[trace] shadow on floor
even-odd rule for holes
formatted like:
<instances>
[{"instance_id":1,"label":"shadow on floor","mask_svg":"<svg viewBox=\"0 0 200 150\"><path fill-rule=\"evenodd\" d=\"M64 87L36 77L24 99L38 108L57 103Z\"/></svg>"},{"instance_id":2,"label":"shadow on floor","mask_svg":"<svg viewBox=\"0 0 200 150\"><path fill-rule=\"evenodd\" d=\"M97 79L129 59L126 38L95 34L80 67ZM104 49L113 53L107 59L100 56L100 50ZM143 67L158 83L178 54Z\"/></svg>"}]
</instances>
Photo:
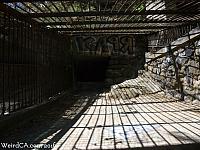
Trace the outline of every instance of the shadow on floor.
<instances>
[{"instance_id":1,"label":"shadow on floor","mask_svg":"<svg viewBox=\"0 0 200 150\"><path fill-rule=\"evenodd\" d=\"M41 143L42 140L47 139L50 137L52 137L50 141L46 143L51 143L51 141L52 141L57 142L73 125L87 109L90 105L92 105L96 98L98 98L98 94L102 92L102 85L98 88L97 86L95 89L93 84L91 84L91 86L86 88L82 88L81 91L78 90L69 97L68 95L61 98L56 102L58 103L54 103L47 108L41 112L37 113L40 114L35 116L30 116L30 118L26 118L26 121L22 123L17 122L16 128L6 131L6 133L1 133L0 138L0 142L17 143L17 142L30 143L30 144L35 143ZM56 135L54 134L57 133Z\"/></svg>"},{"instance_id":2,"label":"shadow on floor","mask_svg":"<svg viewBox=\"0 0 200 150\"><path fill-rule=\"evenodd\" d=\"M178 150L199 149L200 135L200 121L197 113L190 111L193 109L198 107L188 106L181 102L177 102L172 99L168 99L161 97L159 93L141 96L134 98L127 98L123 99L118 97L113 98L112 94L106 96L107 90L93 87L77 92L71 97L63 97L58 104L52 106L26 124L2 137L5 139L0 141L13 142L23 142L40 144L44 145L56 143L54 149L72 150L99 149L138 149L147 150L151 149L168 150ZM48 150L52 148L44 148Z\"/></svg>"}]
</instances>

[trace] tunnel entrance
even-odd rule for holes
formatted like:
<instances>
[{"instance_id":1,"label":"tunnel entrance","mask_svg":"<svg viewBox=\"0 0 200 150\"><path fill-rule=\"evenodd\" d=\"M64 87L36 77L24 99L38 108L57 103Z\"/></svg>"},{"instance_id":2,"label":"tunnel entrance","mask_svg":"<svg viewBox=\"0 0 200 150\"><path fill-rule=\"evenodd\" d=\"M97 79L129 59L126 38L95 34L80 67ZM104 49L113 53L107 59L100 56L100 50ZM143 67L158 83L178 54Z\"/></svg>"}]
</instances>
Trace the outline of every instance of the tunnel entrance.
<instances>
[{"instance_id":1,"label":"tunnel entrance","mask_svg":"<svg viewBox=\"0 0 200 150\"><path fill-rule=\"evenodd\" d=\"M76 80L79 82L104 82L106 77L106 73L107 67L109 63L110 58L109 57L99 56L79 56L76 61Z\"/></svg>"}]
</instances>

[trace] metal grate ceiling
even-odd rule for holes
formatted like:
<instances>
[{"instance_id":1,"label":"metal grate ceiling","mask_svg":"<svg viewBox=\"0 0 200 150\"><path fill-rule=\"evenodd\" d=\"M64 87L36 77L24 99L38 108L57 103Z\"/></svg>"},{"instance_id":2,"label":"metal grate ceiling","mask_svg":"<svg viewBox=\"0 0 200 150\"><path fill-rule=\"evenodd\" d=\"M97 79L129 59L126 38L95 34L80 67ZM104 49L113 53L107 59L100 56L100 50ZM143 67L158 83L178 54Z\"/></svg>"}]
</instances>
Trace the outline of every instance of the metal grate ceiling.
<instances>
[{"instance_id":1,"label":"metal grate ceiling","mask_svg":"<svg viewBox=\"0 0 200 150\"><path fill-rule=\"evenodd\" d=\"M43 1L39 0L1 0L0 5L0 9L5 4L10 7L20 12L22 16L28 19L33 19L42 25L50 30L53 30L64 33L91 33L107 32L111 33L115 32L124 33L134 33L141 34L143 33L148 34L156 32L173 27L182 25L190 23L195 23L200 21L200 0L132 0L59 0L47 0Z\"/></svg>"}]
</instances>

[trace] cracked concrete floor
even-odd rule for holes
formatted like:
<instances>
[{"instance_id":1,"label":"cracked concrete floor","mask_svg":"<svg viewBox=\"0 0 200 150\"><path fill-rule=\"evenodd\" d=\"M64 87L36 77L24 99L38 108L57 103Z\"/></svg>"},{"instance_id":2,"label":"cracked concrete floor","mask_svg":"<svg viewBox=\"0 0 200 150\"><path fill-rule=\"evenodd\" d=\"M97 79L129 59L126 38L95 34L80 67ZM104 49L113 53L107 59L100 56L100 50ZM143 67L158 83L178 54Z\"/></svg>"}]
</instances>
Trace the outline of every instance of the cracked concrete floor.
<instances>
[{"instance_id":1,"label":"cracked concrete floor","mask_svg":"<svg viewBox=\"0 0 200 150\"><path fill-rule=\"evenodd\" d=\"M100 149L160 149L198 149L200 141L200 105L183 102L176 99L167 97L159 88L156 83L147 78L141 82L141 78L137 78L124 83L128 83L129 87L127 89L127 85L119 88L113 87L115 90L111 90L111 92L89 93L79 94L77 102L65 110L56 121L43 132L37 135L31 142L43 144L57 142L53 150L80 150L91 149L95 150ZM141 88L131 86L139 83L145 84L145 87L151 90L149 93L142 94ZM131 95L131 88L140 89L139 95ZM120 96L120 94L124 94L124 96ZM117 94L115 93L117 88Z\"/></svg>"}]
</instances>

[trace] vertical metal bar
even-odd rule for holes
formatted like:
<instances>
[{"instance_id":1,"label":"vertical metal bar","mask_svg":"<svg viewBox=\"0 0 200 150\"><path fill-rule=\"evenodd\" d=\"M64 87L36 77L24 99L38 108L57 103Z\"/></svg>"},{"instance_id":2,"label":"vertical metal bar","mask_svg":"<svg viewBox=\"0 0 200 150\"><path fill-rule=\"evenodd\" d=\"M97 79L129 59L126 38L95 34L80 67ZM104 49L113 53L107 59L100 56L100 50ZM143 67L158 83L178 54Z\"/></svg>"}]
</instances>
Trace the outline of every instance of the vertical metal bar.
<instances>
[{"instance_id":1,"label":"vertical metal bar","mask_svg":"<svg viewBox=\"0 0 200 150\"><path fill-rule=\"evenodd\" d=\"M0 70L1 68L0 73L1 73L0 75L3 75L3 66L2 68L3 64L3 60L2 62L3 54L4 47L3 44L4 44L3 39L3 35L4 37L3 32L3 28L4 30L3 25L4 27L3 23L4 25L3 21L4 19L4 15L0 10ZM4 114L3 113L3 86L2 86L3 84L2 79L3 81L3 76L0 76L0 78L2 83L0 87L1 92L0 95L0 113L1 113L0 115Z\"/></svg>"},{"instance_id":2,"label":"vertical metal bar","mask_svg":"<svg viewBox=\"0 0 200 150\"><path fill-rule=\"evenodd\" d=\"M37 59L39 48L39 29L37 26L36 31L36 39L35 43L36 41L35 46L36 46L35 49L34 58L35 56L35 70L36 78L35 91L35 95L36 103L40 103L38 101L38 59Z\"/></svg>"},{"instance_id":3,"label":"vertical metal bar","mask_svg":"<svg viewBox=\"0 0 200 150\"><path fill-rule=\"evenodd\" d=\"M13 54L15 54L14 52L16 44L15 39L15 33L16 35L15 31L16 33L15 28L15 20L12 16L12 50L11 54L12 62L12 75L13 89L12 93L13 97L12 95L13 99L13 104L14 102L13 107L13 111L15 111L16 107L16 98L15 94L16 90L16 86L15 73L15 67L14 69L15 65L14 65L16 62L16 57L14 56L17 56Z\"/></svg>"},{"instance_id":4,"label":"vertical metal bar","mask_svg":"<svg viewBox=\"0 0 200 150\"><path fill-rule=\"evenodd\" d=\"M5 109L5 62L4 58L5 59L4 57L5 53L4 55L5 51L5 36L6 30L5 32L6 22L6 16L4 12L3 17L3 25L2 32L3 36L2 45L2 83L3 81L2 86L2 115L4 115L6 107Z\"/></svg>"},{"instance_id":5,"label":"vertical metal bar","mask_svg":"<svg viewBox=\"0 0 200 150\"><path fill-rule=\"evenodd\" d=\"M40 68L41 66L40 72L41 70L40 74L44 73L41 71L43 71L42 67L43 69L43 63L44 57L43 59L44 47L44 31L42 28L41 33L41 51L40 56L41 54L41 60L40 65L41 63ZM43 99L43 83L42 85L43 80L43 76L41 74L40 77L40 98L42 103Z\"/></svg>"},{"instance_id":6,"label":"vertical metal bar","mask_svg":"<svg viewBox=\"0 0 200 150\"><path fill-rule=\"evenodd\" d=\"M47 43L47 36L46 38L47 35L46 34L48 33L44 32L44 46L43 59L43 64L42 64L45 70L46 70L47 67L46 62L46 57ZM43 97L45 101L46 95L46 76L44 76L44 79L42 87L43 87Z\"/></svg>"},{"instance_id":7,"label":"vertical metal bar","mask_svg":"<svg viewBox=\"0 0 200 150\"><path fill-rule=\"evenodd\" d=\"M24 22L24 28L23 32L24 30L23 35L25 36L23 36L24 38L23 43L24 41L23 55L24 53L23 58L24 56L24 61L23 65L24 69L24 75L23 79L24 81L24 86L23 84L24 88L23 86L24 91L23 89L24 95L24 106L27 107L27 68L29 67L27 63L28 59L27 58L27 52L28 54L27 49L28 51L27 46L27 22Z\"/></svg>"},{"instance_id":8,"label":"vertical metal bar","mask_svg":"<svg viewBox=\"0 0 200 150\"><path fill-rule=\"evenodd\" d=\"M30 81L30 74L31 64L30 66L31 62L30 63L31 59L31 56L30 58L31 53L30 42L30 33L29 35L31 28L30 30L30 25L31 24L27 23L27 34L26 32L27 36L27 47L28 55L27 53L28 58L27 63L28 67L27 68L27 98L28 106L32 105L31 104L31 102L30 95L31 93L30 84L31 86Z\"/></svg>"},{"instance_id":9,"label":"vertical metal bar","mask_svg":"<svg viewBox=\"0 0 200 150\"><path fill-rule=\"evenodd\" d=\"M35 92L35 81L36 83L35 76L35 48L36 50L35 46L36 48L35 44L36 46L35 39L36 29L34 25L32 23L31 30L31 50L32 48L31 53L31 67L32 65L31 72L31 92L32 90L31 94L32 92L31 97L33 106L35 103L36 105Z\"/></svg>"},{"instance_id":10,"label":"vertical metal bar","mask_svg":"<svg viewBox=\"0 0 200 150\"><path fill-rule=\"evenodd\" d=\"M44 32L44 47L43 60L43 66L46 71L47 66L46 61L47 57L46 59L47 55L46 57L47 53L47 47L48 49L47 40L47 34L46 36L47 32ZM43 88L43 97L45 100L46 96L46 76L44 77Z\"/></svg>"},{"instance_id":11,"label":"vertical metal bar","mask_svg":"<svg viewBox=\"0 0 200 150\"><path fill-rule=\"evenodd\" d=\"M8 101L8 113L10 113L11 103L11 72L10 65L11 67L11 62L10 62L12 58L10 58L11 50L11 16L9 15L7 19L8 19L8 20L7 24L8 22L7 29L8 31L7 32L8 36L7 41L8 39L7 43L6 64L7 67L6 72L7 79L6 80L7 84L6 89L7 93L6 91L6 98Z\"/></svg>"},{"instance_id":12,"label":"vertical metal bar","mask_svg":"<svg viewBox=\"0 0 200 150\"><path fill-rule=\"evenodd\" d=\"M49 92L50 95L49 96L53 95L52 94L52 62L51 64L52 58L51 60L52 56L51 58L52 54L52 48L53 50L52 45L53 45L52 41L53 43L52 38L50 38L50 43L49 56L49 65L50 71L49 75L50 85L50 94ZM52 36L52 34L49 35Z\"/></svg>"},{"instance_id":13,"label":"vertical metal bar","mask_svg":"<svg viewBox=\"0 0 200 150\"><path fill-rule=\"evenodd\" d=\"M51 55L51 63L50 61L51 69L51 96L52 96L54 92L53 81L54 80L53 77L54 64L53 63L53 56L54 46L54 42L53 33L51 33L51 38L52 36L51 40L52 42Z\"/></svg>"},{"instance_id":14,"label":"vertical metal bar","mask_svg":"<svg viewBox=\"0 0 200 150\"><path fill-rule=\"evenodd\" d=\"M48 57L48 61L49 73L48 77L49 83L49 95L48 96L52 95L51 94L51 81L52 83L51 78L51 59L52 45L52 40L53 39L49 38L49 44ZM49 35L50 38L52 36L50 32Z\"/></svg>"},{"instance_id":15,"label":"vertical metal bar","mask_svg":"<svg viewBox=\"0 0 200 150\"><path fill-rule=\"evenodd\" d=\"M21 39L20 34L20 23L18 19L17 18L16 25L16 36L18 39L17 43L16 41L17 46L16 49L17 53L16 51L17 55L17 63L18 65L14 68L16 68L17 76L17 90L16 91L18 104L18 108L17 108L18 110L21 106L20 99L20 93L19 95L20 91L19 92L20 88L20 78L19 71L20 65L19 67L20 61L20 46L19 48L20 41L20 37Z\"/></svg>"},{"instance_id":16,"label":"vertical metal bar","mask_svg":"<svg viewBox=\"0 0 200 150\"><path fill-rule=\"evenodd\" d=\"M169 43L169 55L171 55L173 63L173 65L175 69L176 78L177 82L178 89L181 94L181 100L184 100L184 96L183 87L182 83L180 79L179 72L178 68L176 64L176 60L174 59L176 59L171 48L171 46Z\"/></svg>"},{"instance_id":17,"label":"vertical metal bar","mask_svg":"<svg viewBox=\"0 0 200 150\"><path fill-rule=\"evenodd\" d=\"M33 99L33 103L36 104L36 95L35 97L36 89L36 81L35 77L37 76L35 74L36 70L35 72L36 59L35 55L36 47L36 28L34 27L33 26L32 33L33 38L32 43L32 49L33 47L32 52L32 62L33 60L32 67L33 65L32 72L33 76L32 76L34 80L33 83L33 88L32 86L33 90L33 94L32 95Z\"/></svg>"},{"instance_id":18,"label":"vertical metal bar","mask_svg":"<svg viewBox=\"0 0 200 150\"><path fill-rule=\"evenodd\" d=\"M46 43L45 58L45 66L47 71L49 74L49 57L48 59L49 53L49 33L44 34L46 35ZM48 80L48 73L47 75L45 81L46 81L45 90L45 98L48 98L48 86L49 88L48 83L49 83Z\"/></svg>"},{"instance_id":19,"label":"vertical metal bar","mask_svg":"<svg viewBox=\"0 0 200 150\"><path fill-rule=\"evenodd\" d=\"M43 64L43 47L44 43L43 40L44 36L43 38L44 34L44 30L42 28L40 34L41 34L40 37L41 38L40 43L41 44L40 49L40 54L39 52L41 60L40 61L40 66L39 64L40 67L39 72L40 70L39 75L40 73L39 78L39 87L40 91L39 89L40 93L39 96L40 94L40 102L42 102L42 83L43 79L42 78L44 77L41 76Z\"/></svg>"},{"instance_id":20,"label":"vertical metal bar","mask_svg":"<svg viewBox=\"0 0 200 150\"><path fill-rule=\"evenodd\" d=\"M23 30L24 32L23 25L24 22L21 22L20 25L21 30L20 31L20 70L22 70L24 66L23 53L24 44L23 41L24 38L22 37L24 36L23 33L24 33ZM22 109L24 106L24 98L23 87L23 83L22 74L23 73L19 72L20 78L20 94L21 98L20 96L21 105Z\"/></svg>"},{"instance_id":21,"label":"vertical metal bar","mask_svg":"<svg viewBox=\"0 0 200 150\"><path fill-rule=\"evenodd\" d=\"M33 70L34 66L33 64L34 64L33 54L34 48L33 49L34 42L34 37L33 39L34 35L33 31L34 33L33 27L34 29L33 24L31 24L31 27L29 33L30 31L30 54L31 52L30 57L30 66L31 64L30 73L30 85L31 83L30 88L31 94L30 92L31 105L34 105L34 97L33 99L34 93L34 80L33 78L34 74Z\"/></svg>"},{"instance_id":22,"label":"vertical metal bar","mask_svg":"<svg viewBox=\"0 0 200 150\"><path fill-rule=\"evenodd\" d=\"M39 103L41 103L40 94L40 73L39 75L40 71L40 60L41 46L41 31L39 27L38 30L39 28L38 33L38 44L37 59L37 82L38 96L37 98Z\"/></svg>"}]
</instances>

